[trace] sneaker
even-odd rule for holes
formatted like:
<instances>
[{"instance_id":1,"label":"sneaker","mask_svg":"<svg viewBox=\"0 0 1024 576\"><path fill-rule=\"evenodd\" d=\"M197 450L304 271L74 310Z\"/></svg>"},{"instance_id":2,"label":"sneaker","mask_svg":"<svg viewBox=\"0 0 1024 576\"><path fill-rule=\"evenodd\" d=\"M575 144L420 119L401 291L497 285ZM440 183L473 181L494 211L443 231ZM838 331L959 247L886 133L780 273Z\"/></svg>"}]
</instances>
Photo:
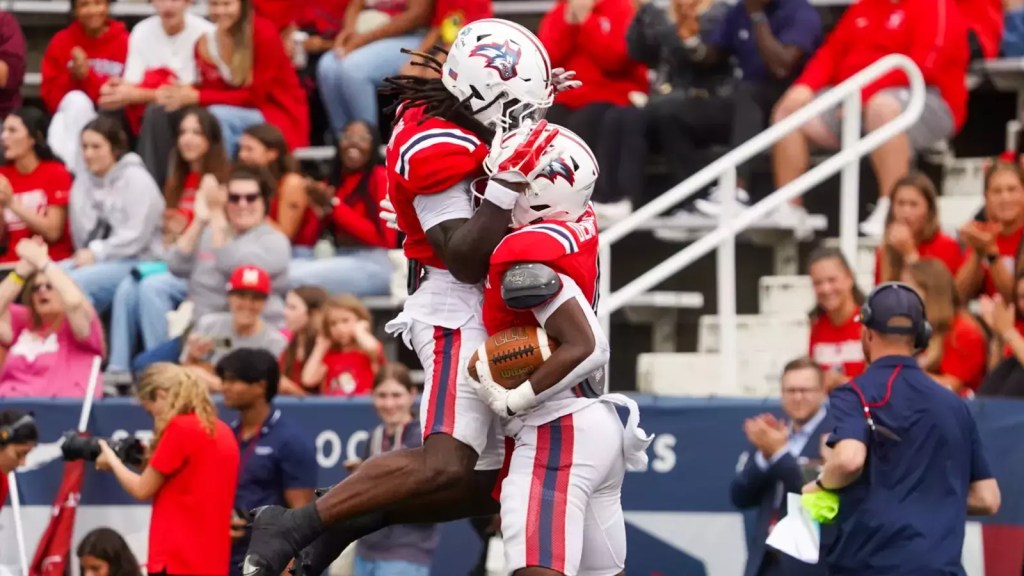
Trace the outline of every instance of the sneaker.
<instances>
[{"instance_id":1,"label":"sneaker","mask_svg":"<svg viewBox=\"0 0 1024 576\"><path fill-rule=\"evenodd\" d=\"M715 227L717 220L691 208L692 209L678 209L664 219L667 226L654 229L652 234L658 239L669 242L680 242L693 240L695 231L704 230Z\"/></svg>"},{"instance_id":2,"label":"sneaker","mask_svg":"<svg viewBox=\"0 0 1024 576\"><path fill-rule=\"evenodd\" d=\"M720 216L722 212L722 196L717 186L711 190L707 199L698 199L693 202L694 208L702 214L716 218ZM736 188L736 200L741 209L749 206L749 194L743 188Z\"/></svg>"},{"instance_id":3,"label":"sneaker","mask_svg":"<svg viewBox=\"0 0 1024 576\"><path fill-rule=\"evenodd\" d=\"M607 203L601 203L593 202L594 210L598 220L598 228L605 229L621 221L630 215L633 210L633 205L631 199L624 199L613 202Z\"/></svg>"},{"instance_id":4,"label":"sneaker","mask_svg":"<svg viewBox=\"0 0 1024 576\"><path fill-rule=\"evenodd\" d=\"M780 228L791 230L797 240L807 240L813 237L814 232L810 225L809 216L805 208L801 205L786 203L781 206L768 215L768 219L771 223Z\"/></svg>"},{"instance_id":5,"label":"sneaker","mask_svg":"<svg viewBox=\"0 0 1024 576\"><path fill-rule=\"evenodd\" d=\"M887 197L880 197L875 207L871 213L859 226L860 232L867 237L876 238L881 238L884 234L886 221L890 208L890 199Z\"/></svg>"}]
</instances>

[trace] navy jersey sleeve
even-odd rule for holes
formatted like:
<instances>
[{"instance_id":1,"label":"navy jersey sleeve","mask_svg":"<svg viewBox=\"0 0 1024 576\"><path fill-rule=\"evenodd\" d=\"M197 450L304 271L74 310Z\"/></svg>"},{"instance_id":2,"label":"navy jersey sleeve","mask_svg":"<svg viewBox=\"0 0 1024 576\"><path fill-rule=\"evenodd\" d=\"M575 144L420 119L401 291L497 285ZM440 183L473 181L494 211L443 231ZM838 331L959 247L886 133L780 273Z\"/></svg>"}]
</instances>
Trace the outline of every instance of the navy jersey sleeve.
<instances>
[{"instance_id":1,"label":"navy jersey sleeve","mask_svg":"<svg viewBox=\"0 0 1024 576\"><path fill-rule=\"evenodd\" d=\"M306 439L296 430L291 430L283 448L279 452L279 462L282 472L283 486L285 490L296 489L314 489L317 484L318 468L314 444Z\"/></svg>"},{"instance_id":2,"label":"navy jersey sleeve","mask_svg":"<svg viewBox=\"0 0 1024 576\"><path fill-rule=\"evenodd\" d=\"M863 407L856 393L849 384L845 384L831 392L829 397L830 401L829 411L834 423L834 428L827 441L827 446L832 447L840 441L850 439L859 441L867 445L869 430L864 416Z\"/></svg>"},{"instance_id":3,"label":"navy jersey sleeve","mask_svg":"<svg viewBox=\"0 0 1024 576\"><path fill-rule=\"evenodd\" d=\"M967 413L967 421L970 427L971 457L971 462L970 481L973 482L993 478L994 476L992 472L981 441L976 422L971 414Z\"/></svg>"}]
</instances>

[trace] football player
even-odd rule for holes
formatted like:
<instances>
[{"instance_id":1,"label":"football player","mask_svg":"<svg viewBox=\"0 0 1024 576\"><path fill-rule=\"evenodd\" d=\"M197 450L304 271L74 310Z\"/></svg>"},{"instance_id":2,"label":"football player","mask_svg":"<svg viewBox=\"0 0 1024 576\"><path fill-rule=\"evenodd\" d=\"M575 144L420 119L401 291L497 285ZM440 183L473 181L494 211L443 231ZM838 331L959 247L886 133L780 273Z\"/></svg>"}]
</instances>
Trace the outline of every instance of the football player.
<instances>
[{"instance_id":1,"label":"football player","mask_svg":"<svg viewBox=\"0 0 1024 576\"><path fill-rule=\"evenodd\" d=\"M385 327L417 352L425 371L425 387L420 416L424 437L423 448L388 453L369 461L315 503L295 510L271 506L257 511L243 574L279 575L291 559L302 550L302 571L318 575L352 540L393 523L434 522L497 512L490 494L503 459L503 440L491 410L462 378L461 368L486 336L481 320L482 286L491 252L508 229L512 209L520 195L554 157L550 144L558 132L533 121L552 103L555 81L546 51L532 33L517 24L495 18L472 22L460 32L445 62L432 61L441 78L398 77L386 80L401 102L386 154L390 198L397 214L397 223L406 234L404 249L410 263L410 295L401 314ZM495 170L486 185L483 201L475 211L468 184L483 174L482 165L487 158ZM511 139L499 136L525 122L530 125ZM568 89L570 77L563 76L558 80ZM491 151L486 144L494 141L502 143Z\"/></svg>"},{"instance_id":2,"label":"football player","mask_svg":"<svg viewBox=\"0 0 1024 576\"><path fill-rule=\"evenodd\" d=\"M603 375L609 356L609 344L596 316L599 288L597 220L589 201L599 170L591 150L578 136L562 128L552 145L561 152L518 199L512 213L513 231L502 240L493 253L484 292L484 323L489 335L514 327L539 326L560 345L521 385L509 391L492 380L484 343L475 366L478 392L495 413L514 422L515 445L500 492L500 511L507 570L515 576L615 576L624 573L626 544L620 489L626 469L646 468L646 449L651 440L637 425L639 418L636 403L620 394L604 395ZM631 415L623 428L614 405L627 407Z\"/></svg>"}]
</instances>

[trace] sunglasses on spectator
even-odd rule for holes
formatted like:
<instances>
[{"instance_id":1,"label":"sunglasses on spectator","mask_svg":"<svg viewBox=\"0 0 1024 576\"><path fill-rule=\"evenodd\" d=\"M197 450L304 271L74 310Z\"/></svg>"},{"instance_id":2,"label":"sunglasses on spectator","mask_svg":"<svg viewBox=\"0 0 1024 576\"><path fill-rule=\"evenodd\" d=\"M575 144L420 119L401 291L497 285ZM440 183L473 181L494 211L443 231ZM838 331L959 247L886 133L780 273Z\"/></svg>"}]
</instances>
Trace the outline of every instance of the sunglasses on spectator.
<instances>
[{"instance_id":1,"label":"sunglasses on spectator","mask_svg":"<svg viewBox=\"0 0 1024 576\"><path fill-rule=\"evenodd\" d=\"M37 293L43 291L50 291L53 289L51 283L42 283L34 284L31 289L33 293Z\"/></svg>"},{"instance_id":2,"label":"sunglasses on spectator","mask_svg":"<svg viewBox=\"0 0 1024 576\"><path fill-rule=\"evenodd\" d=\"M260 193L240 194L228 193L228 201L233 204L240 204L243 200L248 204L252 204L256 202L260 197Z\"/></svg>"}]
</instances>

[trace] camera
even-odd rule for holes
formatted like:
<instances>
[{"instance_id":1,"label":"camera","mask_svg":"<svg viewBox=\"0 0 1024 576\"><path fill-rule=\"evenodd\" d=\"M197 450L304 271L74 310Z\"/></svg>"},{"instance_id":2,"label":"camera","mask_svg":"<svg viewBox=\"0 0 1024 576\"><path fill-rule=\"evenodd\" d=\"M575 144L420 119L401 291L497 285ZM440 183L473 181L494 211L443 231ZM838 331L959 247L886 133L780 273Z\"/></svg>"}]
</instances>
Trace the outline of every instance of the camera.
<instances>
[{"instance_id":1,"label":"camera","mask_svg":"<svg viewBox=\"0 0 1024 576\"><path fill-rule=\"evenodd\" d=\"M84 435L76 431L69 431L62 436L63 440L61 450L64 461L84 460L94 462L100 454L99 438ZM132 437L119 440L105 439L108 445L123 463L139 467L144 461L145 447L139 439Z\"/></svg>"}]
</instances>

